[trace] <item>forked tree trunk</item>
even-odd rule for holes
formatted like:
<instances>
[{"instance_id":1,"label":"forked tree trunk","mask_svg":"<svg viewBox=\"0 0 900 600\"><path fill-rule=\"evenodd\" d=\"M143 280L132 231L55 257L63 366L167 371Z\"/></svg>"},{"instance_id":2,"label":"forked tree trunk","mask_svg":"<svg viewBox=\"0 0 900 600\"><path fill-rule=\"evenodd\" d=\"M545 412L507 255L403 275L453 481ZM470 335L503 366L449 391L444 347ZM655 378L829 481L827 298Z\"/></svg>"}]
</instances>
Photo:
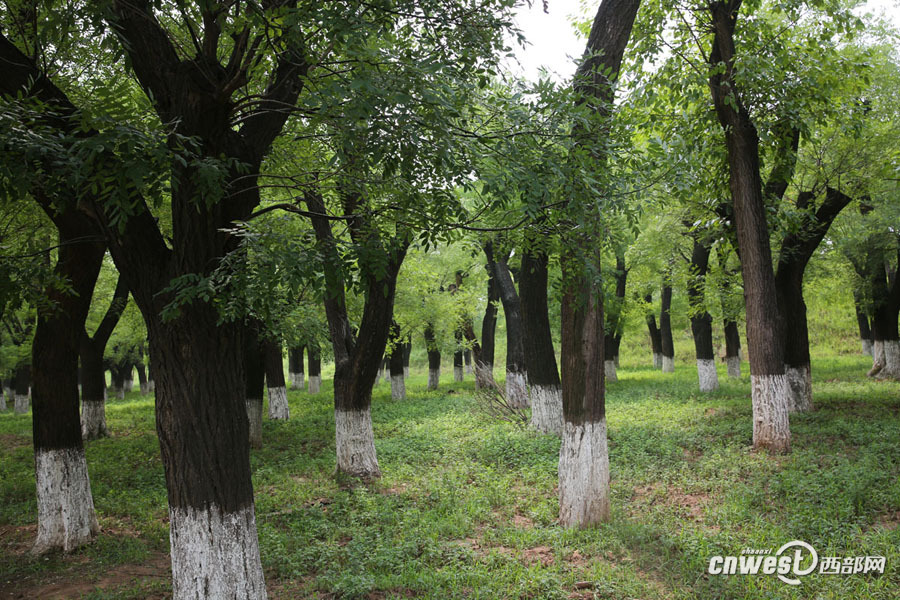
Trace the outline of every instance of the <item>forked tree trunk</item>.
<instances>
[{"instance_id":1,"label":"forked tree trunk","mask_svg":"<svg viewBox=\"0 0 900 600\"><path fill-rule=\"evenodd\" d=\"M595 278L600 273L600 254L591 252L598 231L589 231L582 239L566 240L575 244L561 256L563 276L561 381L563 393L564 426L558 471L559 477L560 524L565 527L586 527L608 519L610 506L609 493L609 466L604 397L602 288ZM612 81L617 77L623 54L629 39L640 0L603 0L593 21L584 58L576 76L576 89L601 116L610 116L614 99ZM576 131L576 142L591 149L604 144L596 138L608 130L605 126L599 131ZM594 224L600 217L592 211L593 203L587 201L587 209L576 216ZM575 253L576 248L589 254L580 259Z\"/></svg>"},{"instance_id":2,"label":"forked tree trunk","mask_svg":"<svg viewBox=\"0 0 900 600\"><path fill-rule=\"evenodd\" d=\"M15 397L14 404L14 412L17 414L23 414L29 410L29 391L31 384L31 366L27 363L20 363L16 368L14 382L14 393Z\"/></svg>"},{"instance_id":3,"label":"forked tree trunk","mask_svg":"<svg viewBox=\"0 0 900 600\"><path fill-rule=\"evenodd\" d=\"M783 339L760 174L757 131L742 100L735 76L735 56L734 33L741 0L715 1L709 5L714 36L709 62L712 67L709 84L716 112L725 136L729 168L729 181L742 269L747 320L747 337L750 355L753 416L753 446L783 453L790 450L789 405L789 388L784 371Z\"/></svg>"},{"instance_id":4,"label":"forked tree trunk","mask_svg":"<svg viewBox=\"0 0 900 600\"><path fill-rule=\"evenodd\" d=\"M674 347L671 326L671 317L670 313L672 296L672 287L667 282L663 286L661 296L660 328L661 346L661 370L665 373L670 373L674 372Z\"/></svg>"},{"instance_id":5,"label":"forked tree trunk","mask_svg":"<svg viewBox=\"0 0 900 600\"><path fill-rule=\"evenodd\" d=\"M428 373L427 390L437 390L439 386L441 361L441 353L436 343L433 326L429 323L424 330L424 335L428 360Z\"/></svg>"},{"instance_id":6,"label":"forked tree trunk","mask_svg":"<svg viewBox=\"0 0 900 600\"><path fill-rule=\"evenodd\" d=\"M514 407L527 407L529 403L528 397L526 368L524 350L520 301L507 264L505 259L495 261L494 272L500 292L500 297L504 312L507 336L506 369L506 376L505 389L507 402Z\"/></svg>"},{"instance_id":7,"label":"forked tree trunk","mask_svg":"<svg viewBox=\"0 0 900 600\"><path fill-rule=\"evenodd\" d=\"M391 382L391 396L393 400L405 400L406 394L404 372L404 348L399 336L399 328L397 324L393 322L391 330L391 340L392 344L389 363Z\"/></svg>"},{"instance_id":8,"label":"forked tree trunk","mask_svg":"<svg viewBox=\"0 0 900 600\"><path fill-rule=\"evenodd\" d=\"M79 422L77 378L79 339L83 333L93 291L102 263L105 250L104 244L69 241L97 236L97 230L87 218L70 210L53 218L59 230L60 243L55 275L68 283L71 289L51 285L44 291L48 304L38 306L38 318L32 347L33 383L33 434L38 516L38 530L32 553L39 554L56 549L69 551L90 541L99 531L93 503Z\"/></svg>"},{"instance_id":9,"label":"forked tree trunk","mask_svg":"<svg viewBox=\"0 0 900 600\"><path fill-rule=\"evenodd\" d=\"M733 320L725 318L723 322L726 347L726 361L728 376L732 378L741 378L740 334L737 323Z\"/></svg>"},{"instance_id":10,"label":"forked tree trunk","mask_svg":"<svg viewBox=\"0 0 900 600\"><path fill-rule=\"evenodd\" d=\"M689 302L691 310L691 326L695 347L700 392L711 392L718 389L718 381L712 337L712 317L705 308L704 301L705 280L708 269L708 264L710 253L710 246L695 238L693 244L688 290Z\"/></svg>"},{"instance_id":11,"label":"forked tree trunk","mask_svg":"<svg viewBox=\"0 0 900 600\"><path fill-rule=\"evenodd\" d=\"M288 420L290 415L284 376L282 349L280 341L267 339L263 342L265 355L265 374L269 405L268 415L270 419L279 420Z\"/></svg>"},{"instance_id":12,"label":"forked tree trunk","mask_svg":"<svg viewBox=\"0 0 900 600\"><path fill-rule=\"evenodd\" d=\"M244 398L248 423L248 438L250 447L256 449L262 448L263 443L262 432L263 402L266 370L264 345L260 337L261 323L253 321L243 326L243 369L245 388Z\"/></svg>"},{"instance_id":13,"label":"forked tree trunk","mask_svg":"<svg viewBox=\"0 0 900 600\"><path fill-rule=\"evenodd\" d=\"M548 302L548 257L545 251L534 249L527 249L523 252L519 286L523 329L523 343L531 401L531 426L539 432L562 435L562 394L550 324Z\"/></svg>"},{"instance_id":14,"label":"forked tree trunk","mask_svg":"<svg viewBox=\"0 0 900 600\"><path fill-rule=\"evenodd\" d=\"M651 306L646 316L646 320L651 344L652 358L653 369L662 369L662 348L661 333L657 325L652 306L652 294L647 294L644 299L647 304Z\"/></svg>"},{"instance_id":15,"label":"forked tree trunk","mask_svg":"<svg viewBox=\"0 0 900 600\"><path fill-rule=\"evenodd\" d=\"M307 345L308 355L308 392L311 394L318 394L321 388L321 355L319 346L317 342Z\"/></svg>"},{"instance_id":16,"label":"forked tree trunk","mask_svg":"<svg viewBox=\"0 0 900 600\"><path fill-rule=\"evenodd\" d=\"M300 345L289 348L288 355L288 364L289 382L291 389L305 389L305 377L303 361L304 359L304 346Z\"/></svg>"}]
</instances>

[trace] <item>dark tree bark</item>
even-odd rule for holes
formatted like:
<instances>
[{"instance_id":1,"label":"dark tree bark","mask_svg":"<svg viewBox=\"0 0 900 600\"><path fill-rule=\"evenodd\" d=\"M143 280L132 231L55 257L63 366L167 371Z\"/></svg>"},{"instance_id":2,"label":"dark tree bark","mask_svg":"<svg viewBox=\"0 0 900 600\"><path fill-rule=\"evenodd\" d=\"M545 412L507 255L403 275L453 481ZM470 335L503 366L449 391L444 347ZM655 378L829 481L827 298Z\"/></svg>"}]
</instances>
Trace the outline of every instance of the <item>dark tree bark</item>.
<instances>
[{"instance_id":1,"label":"dark tree bark","mask_svg":"<svg viewBox=\"0 0 900 600\"><path fill-rule=\"evenodd\" d=\"M531 424L537 431L562 435L562 394L549 317L548 294L548 257L546 252L538 249L526 249L522 255L519 285L523 331L523 343L532 408Z\"/></svg>"},{"instance_id":2,"label":"dark tree bark","mask_svg":"<svg viewBox=\"0 0 900 600\"><path fill-rule=\"evenodd\" d=\"M105 245L101 242L84 242L85 239L102 239L95 225L85 216L71 209L60 212L48 199L39 202L59 230L59 246L55 275L69 285L69 290L51 284L43 291L47 302L38 305L38 316L32 348L33 396L33 434L38 514L38 532L32 552L39 554L55 549L71 550L90 541L99 531L94 509L80 427L77 384L79 340L83 333L93 291L103 260Z\"/></svg>"},{"instance_id":3,"label":"dark tree bark","mask_svg":"<svg viewBox=\"0 0 900 600\"><path fill-rule=\"evenodd\" d=\"M494 261L494 274L500 293L500 297L504 312L507 336L506 369L506 400L513 407L525 407L529 405L528 396L520 300L508 266L505 258Z\"/></svg>"},{"instance_id":4,"label":"dark tree bark","mask_svg":"<svg viewBox=\"0 0 900 600\"><path fill-rule=\"evenodd\" d=\"M366 247L370 252L379 252L383 261L376 266L361 262L360 269L364 285L365 302L358 335L354 335L348 316L345 298L345 282L341 271L337 245L328 219L323 216L311 218L320 251L325 259L325 307L335 359L334 389L337 450L337 467L339 471L366 479L380 476L375 450L370 410L372 388L387 345L392 319L397 276L408 246L408 238L383 241L375 228L368 227L360 215L348 220L351 237L357 245ZM344 215L358 215L362 198L354 193L343 193L341 199ZM324 202L318 193L310 191L304 196L310 212L316 215L327 215Z\"/></svg>"},{"instance_id":5,"label":"dark tree bark","mask_svg":"<svg viewBox=\"0 0 900 600\"><path fill-rule=\"evenodd\" d=\"M790 432L788 419L789 391L784 369L783 330L778 304L760 172L759 143L757 131L743 102L735 75L735 51L734 36L741 0L716 1L709 5L714 35L709 61L712 68L709 83L715 110L723 130L727 149L731 196L742 268L747 322L747 337L750 357L753 412L753 443L755 448L764 448L778 452L788 452L790 448Z\"/></svg>"},{"instance_id":6,"label":"dark tree bark","mask_svg":"<svg viewBox=\"0 0 900 600\"><path fill-rule=\"evenodd\" d=\"M136 364L136 368L138 376L140 394L144 396L149 394L149 381L147 377L146 368L143 359Z\"/></svg>"},{"instance_id":7,"label":"dark tree bark","mask_svg":"<svg viewBox=\"0 0 900 600\"><path fill-rule=\"evenodd\" d=\"M900 238L896 233L872 235L863 270L871 295L873 307L872 329L873 337L873 366L867 375L880 379L891 379L900 380L900 341L898 341L898 317L900 317L900 279L897 275L897 270L900 266ZM889 267L891 254L896 254L897 268ZM894 246L895 250L888 252L890 245Z\"/></svg>"},{"instance_id":8,"label":"dark tree bark","mask_svg":"<svg viewBox=\"0 0 900 600\"><path fill-rule=\"evenodd\" d=\"M424 335L428 360L428 366L429 370L428 375L427 390L436 390L439 386L441 362L441 353L436 341L433 327L430 323L425 326Z\"/></svg>"},{"instance_id":9,"label":"dark tree bark","mask_svg":"<svg viewBox=\"0 0 900 600\"><path fill-rule=\"evenodd\" d=\"M606 303L604 343L604 367L605 377L607 382L617 381L618 352L623 328L622 313L624 307L627 279L627 271L623 255L617 251L616 262L616 269L614 275L616 285L612 301Z\"/></svg>"},{"instance_id":10,"label":"dark tree bark","mask_svg":"<svg viewBox=\"0 0 900 600\"><path fill-rule=\"evenodd\" d=\"M657 325L652 306L652 294L647 294L644 298L645 302L651 307L646 316L646 320L650 339L653 358L653 367L657 369L662 369L662 350L661 333Z\"/></svg>"},{"instance_id":11,"label":"dark tree bark","mask_svg":"<svg viewBox=\"0 0 900 600\"><path fill-rule=\"evenodd\" d=\"M392 322L390 330L390 340L391 346L389 358L389 365L391 381L391 395L393 400L402 400L406 398L404 371L404 344L400 335L400 331L399 326L396 322Z\"/></svg>"},{"instance_id":12,"label":"dark tree bark","mask_svg":"<svg viewBox=\"0 0 900 600\"><path fill-rule=\"evenodd\" d=\"M712 317L706 309L704 299L705 291L705 281L709 266L710 246L707 240L698 239L704 232L698 232L694 236L690 268L690 277L687 290L691 312L690 315L692 334L694 342L698 372L699 387L701 392L709 392L718 389L718 382L712 336Z\"/></svg>"},{"instance_id":13,"label":"dark tree bark","mask_svg":"<svg viewBox=\"0 0 900 600\"><path fill-rule=\"evenodd\" d=\"M411 338L408 334L403 346L403 372L404 378L408 378L410 374L410 361L412 345Z\"/></svg>"},{"instance_id":14,"label":"dark tree bark","mask_svg":"<svg viewBox=\"0 0 900 600\"><path fill-rule=\"evenodd\" d=\"M493 370L495 350L495 336L498 310L497 304L500 300L500 291L495 272L495 264L493 242L489 240L484 243L483 248L486 258L486 269L488 276L487 303L482 323L482 330L480 346L480 352L475 356L476 386L482 388L488 388L493 382Z\"/></svg>"},{"instance_id":15,"label":"dark tree bark","mask_svg":"<svg viewBox=\"0 0 900 600\"><path fill-rule=\"evenodd\" d=\"M120 275L110 304L93 336L89 336L85 330L80 337L79 350L82 374L82 386L81 390L82 408L81 425L83 438L89 440L109 435L105 417L106 385L104 361L104 355L107 343L126 306L129 292L124 278Z\"/></svg>"},{"instance_id":16,"label":"dark tree bark","mask_svg":"<svg viewBox=\"0 0 900 600\"><path fill-rule=\"evenodd\" d=\"M291 389L304 389L305 385L305 378L303 360L304 362L304 345L300 345L289 348L288 356L289 358L289 364L288 368L290 384Z\"/></svg>"},{"instance_id":17,"label":"dark tree bark","mask_svg":"<svg viewBox=\"0 0 900 600\"><path fill-rule=\"evenodd\" d=\"M463 345L463 334L462 330L458 329L454 333L454 337L456 344L456 348L453 354L454 380L456 382L462 382L464 379L464 368Z\"/></svg>"},{"instance_id":18,"label":"dark tree bark","mask_svg":"<svg viewBox=\"0 0 900 600\"><path fill-rule=\"evenodd\" d=\"M309 390L310 395L319 393L321 385L321 354L318 342L312 342L307 346L308 352Z\"/></svg>"},{"instance_id":19,"label":"dark tree bark","mask_svg":"<svg viewBox=\"0 0 900 600\"><path fill-rule=\"evenodd\" d=\"M736 321L728 318L724 318L723 323L726 347L726 361L729 377L738 378L741 376L740 337L739 329Z\"/></svg>"},{"instance_id":20,"label":"dark tree bark","mask_svg":"<svg viewBox=\"0 0 900 600\"><path fill-rule=\"evenodd\" d=\"M670 313L672 296L672 288L667 279L662 288L661 297L661 308L659 324L661 344L661 370L668 373L674 372L674 346L671 325L671 317Z\"/></svg>"},{"instance_id":21,"label":"dark tree bark","mask_svg":"<svg viewBox=\"0 0 900 600\"><path fill-rule=\"evenodd\" d=\"M560 524L566 527L587 527L609 518L609 462L606 429L604 387L602 290L595 276L600 270L600 252L590 250L596 246L597 231L587 231L566 239L567 247L561 258L563 276L561 380L563 400L564 427L558 471L559 476ZM603 118L611 114L614 96L612 82L617 76L639 4L639 0L603 0L593 21L584 58L576 76L576 90ZM602 165L602 149L596 149L597 135L606 135L605 131L576 131L576 142L593 149ZM599 215L587 214L586 223L596 220ZM589 253L580 257L575 249Z\"/></svg>"},{"instance_id":22,"label":"dark tree bark","mask_svg":"<svg viewBox=\"0 0 900 600\"><path fill-rule=\"evenodd\" d=\"M854 305L861 344L861 352L870 356L874 356L873 345L873 337L870 322L870 317L867 311L860 293L854 289Z\"/></svg>"},{"instance_id":23,"label":"dark tree bark","mask_svg":"<svg viewBox=\"0 0 900 600\"><path fill-rule=\"evenodd\" d=\"M268 415L270 419L281 420L288 420L290 415L283 366L282 346L280 341L268 338L264 342L266 384L269 402L269 408Z\"/></svg>"},{"instance_id":24,"label":"dark tree bark","mask_svg":"<svg viewBox=\"0 0 900 600\"><path fill-rule=\"evenodd\" d=\"M251 321L243 327L243 366L245 389L245 403L248 422L248 438L250 447L257 449L262 448L262 421L266 371L265 350L260 334L261 323L257 321Z\"/></svg>"},{"instance_id":25,"label":"dark tree bark","mask_svg":"<svg viewBox=\"0 0 900 600\"><path fill-rule=\"evenodd\" d=\"M822 203L815 212L802 221L799 229L785 235L782 241L775 279L780 313L784 321L784 352L785 370L791 396L789 411L807 411L812 409L812 392L808 332L805 302L803 296L803 277L806 266L838 214L852 200L847 195L829 187ZM814 197L812 193L800 193L796 207L812 211Z\"/></svg>"},{"instance_id":26,"label":"dark tree bark","mask_svg":"<svg viewBox=\"0 0 900 600\"><path fill-rule=\"evenodd\" d=\"M29 405L29 392L31 385L31 365L27 362L22 362L16 366L14 377L14 413L21 414L27 412Z\"/></svg>"}]
</instances>

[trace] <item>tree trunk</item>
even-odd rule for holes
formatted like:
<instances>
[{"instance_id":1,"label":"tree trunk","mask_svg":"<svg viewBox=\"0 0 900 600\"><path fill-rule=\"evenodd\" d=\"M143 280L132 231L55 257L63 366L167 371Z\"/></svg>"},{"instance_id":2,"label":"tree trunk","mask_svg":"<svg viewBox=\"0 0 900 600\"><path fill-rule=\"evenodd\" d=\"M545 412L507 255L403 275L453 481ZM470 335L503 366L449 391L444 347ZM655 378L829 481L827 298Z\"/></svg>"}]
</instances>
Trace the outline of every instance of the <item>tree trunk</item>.
<instances>
[{"instance_id":1,"label":"tree trunk","mask_svg":"<svg viewBox=\"0 0 900 600\"><path fill-rule=\"evenodd\" d=\"M291 389L305 389L305 378L303 362L304 352L304 346L300 345L289 348L288 354L289 360L288 373L289 371L289 381Z\"/></svg>"},{"instance_id":2,"label":"tree trunk","mask_svg":"<svg viewBox=\"0 0 900 600\"><path fill-rule=\"evenodd\" d=\"M125 395L125 371L126 367L122 364L115 364L110 367L111 378L111 382L114 396L118 399L124 399Z\"/></svg>"},{"instance_id":3,"label":"tree trunk","mask_svg":"<svg viewBox=\"0 0 900 600\"><path fill-rule=\"evenodd\" d=\"M710 246L695 238L693 242L693 246L688 287L689 302L691 310L691 326L695 347L698 372L699 388L701 392L711 392L718 389L718 382L712 338L712 317L706 309L704 303L705 280L708 269L708 264L710 253Z\"/></svg>"},{"instance_id":4,"label":"tree trunk","mask_svg":"<svg viewBox=\"0 0 900 600\"><path fill-rule=\"evenodd\" d=\"M895 272L890 274L885 267L888 261L885 253L881 248L870 252L867 261L867 273L870 283L874 309L873 319L874 357L873 366L868 375L880 379L891 379L900 380L900 341L898 341L898 315L900 315L900 279ZM900 252L898 252L898 264L900 264Z\"/></svg>"},{"instance_id":5,"label":"tree trunk","mask_svg":"<svg viewBox=\"0 0 900 600\"><path fill-rule=\"evenodd\" d=\"M466 374L473 374L472 363L472 353L470 349L466 349L464 352L464 358L465 370Z\"/></svg>"},{"instance_id":6,"label":"tree trunk","mask_svg":"<svg viewBox=\"0 0 900 600\"><path fill-rule=\"evenodd\" d=\"M308 355L308 392L311 394L318 394L321 388L321 359L320 348L317 342L307 345Z\"/></svg>"},{"instance_id":7,"label":"tree trunk","mask_svg":"<svg viewBox=\"0 0 900 600\"><path fill-rule=\"evenodd\" d=\"M402 400L406 399L406 394L404 374L404 345L401 341L399 335L399 326L394 322L391 327L391 340L392 344L389 362L391 381L391 396L393 400Z\"/></svg>"},{"instance_id":8,"label":"tree trunk","mask_svg":"<svg viewBox=\"0 0 900 600\"><path fill-rule=\"evenodd\" d=\"M29 391L31 384L31 365L25 362L18 364L15 371L15 391L14 410L15 414L23 414L27 412L29 408Z\"/></svg>"},{"instance_id":9,"label":"tree trunk","mask_svg":"<svg viewBox=\"0 0 900 600\"><path fill-rule=\"evenodd\" d=\"M71 286L71 290L62 290L57 286L49 286L44 292L49 303L38 306L38 318L32 347L33 383L33 434L38 515L38 530L32 553L39 554L56 549L69 551L90 541L99 531L92 498L79 421L77 378L79 339L83 332L95 283L99 274L105 251L104 244L69 241L97 235L96 229L88 219L70 210L55 219L59 232L60 243L55 274Z\"/></svg>"},{"instance_id":10,"label":"tree trunk","mask_svg":"<svg viewBox=\"0 0 900 600\"><path fill-rule=\"evenodd\" d=\"M671 326L671 320L670 311L672 296L672 288L670 284L665 283L662 288L660 322L659 320L661 343L661 368L664 373L670 373L674 372L674 347Z\"/></svg>"},{"instance_id":11,"label":"tree trunk","mask_svg":"<svg viewBox=\"0 0 900 600\"><path fill-rule=\"evenodd\" d=\"M280 341L268 339L263 342L265 355L265 374L269 405L268 415L270 419L279 420L288 420L290 414L287 396L287 391L284 378L282 349Z\"/></svg>"},{"instance_id":12,"label":"tree trunk","mask_svg":"<svg viewBox=\"0 0 900 600\"><path fill-rule=\"evenodd\" d=\"M758 449L763 448L778 452L790 451L789 406L789 387L785 376L782 332L761 181L757 131L742 101L734 72L735 49L733 36L741 0L709 4L715 34L709 59L712 69L709 84L716 112L725 135L729 168L729 181L741 262L747 320L747 336L751 365L751 381L753 412L753 446Z\"/></svg>"},{"instance_id":13,"label":"tree trunk","mask_svg":"<svg viewBox=\"0 0 900 600\"><path fill-rule=\"evenodd\" d=\"M406 340L403 344L403 374L404 378L409 378L410 374L411 341L410 337L408 335Z\"/></svg>"},{"instance_id":14,"label":"tree trunk","mask_svg":"<svg viewBox=\"0 0 900 600\"><path fill-rule=\"evenodd\" d=\"M264 344L260 338L261 323L254 321L243 326L243 368L245 392L244 397L246 411L248 422L248 439L250 448L261 449L263 444L262 431L263 400L264 394L266 369Z\"/></svg>"},{"instance_id":15,"label":"tree trunk","mask_svg":"<svg viewBox=\"0 0 900 600\"><path fill-rule=\"evenodd\" d=\"M498 310L497 304L500 300L500 291L495 272L495 263L493 251L493 244L490 240L485 242L483 248L487 261L485 266L488 276L487 300L482 325L482 332L480 346L481 350L480 356L476 356L475 372L476 378L476 388L487 388L491 386L494 380L493 375L495 348L495 336Z\"/></svg>"},{"instance_id":16,"label":"tree trunk","mask_svg":"<svg viewBox=\"0 0 900 600\"><path fill-rule=\"evenodd\" d=\"M873 337L869 317L863 306L862 300L858 291L854 291L854 304L861 344L861 353L874 357L873 346Z\"/></svg>"},{"instance_id":17,"label":"tree trunk","mask_svg":"<svg viewBox=\"0 0 900 600\"><path fill-rule=\"evenodd\" d=\"M522 257L519 286L522 318L524 352L532 407L531 426L540 432L562 435L562 394L551 330L548 305L548 255L541 250L524 250Z\"/></svg>"},{"instance_id":18,"label":"tree trunk","mask_svg":"<svg viewBox=\"0 0 900 600\"><path fill-rule=\"evenodd\" d=\"M604 398L602 289L598 280L601 263L599 251L592 255L590 250L598 237L599 231L585 231L582 239L568 239L569 248L561 258L563 275L561 380L563 400L564 427L558 471L559 477L560 524L565 527L587 527L609 518L609 465ZM576 76L576 90L602 117L611 114L614 96L611 83L617 76L639 4L639 0L603 0L592 24L583 61ZM602 141L596 137L605 133L606 126L600 131L576 131L577 142L597 151L598 168L602 168ZM594 202L586 202L586 208L575 212L578 222L597 223L600 216L594 213ZM576 248L590 253L582 259L575 254Z\"/></svg>"},{"instance_id":19,"label":"tree trunk","mask_svg":"<svg viewBox=\"0 0 900 600\"><path fill-rule=\"evenodd\" d=\"M661 332L657 326L655 316L652 309L652 294L647 294L644 299L647 304L651 307L646 316L646 320L650 339L653 361L653 368L658 369L662 369L662 349Z\"/></svg>"},{"instance_id":20,"label":"tree trunk","mask_svg":"<svg viewBox=\"0 0 900 600\"><path fill-rule=\"evenodd\" d=\"M140 393L143 397L149 394L149 381L148 381L144 362L142 360L136 364L136 369L138 374L139 386Z\"/></svg>"},{"instance_id":21,"label":"tree trunk","mask_svg":"<svg viewBox=\"0 0 900 600\"><path fill-rule=\"evenodd\" d=\"M739 330L736 321L726 318L723 321L726 346L726 360L728 376L732 378L741 378L740 338Z\"/></svg>"},{"instance_id":22,"label":"tree trunk","mask_svg":"<svg viewBox=\"0 0 900 600\"><path fill-rule=\"evenodd\" d=\"M464 361L462 344L463 342L463 333L458 329L454 334L456 345L456 349L453 355L454 379L455 382L462 382L464 379Z\"/></svg>"},{"instance_id":23,"label":"tree trunk","mask_svg":"<svg viewBox=\"0 0 900 600\"><path fill-rule=\"evenodd\" d=\"M429 322L424 331L424 335L429 366L427 390L437 390L439 386L441 362L441 354L436 342L433 327Z\"/></svg>"},{"instance_id":24,"label":"tree trunk","mask_svg":"<svg viewBox=\"0 0 900 600\"><path fill-rule=\"evenodd\" d=\"M500 298L503 306L506 324L507 338L506 367L506 400L512 407L525 407L529 405L526 381L526 370L523 339L520 301L507 264L504 258L495 262L494 272L500 292Z\"/></svg>"}]
</instances>

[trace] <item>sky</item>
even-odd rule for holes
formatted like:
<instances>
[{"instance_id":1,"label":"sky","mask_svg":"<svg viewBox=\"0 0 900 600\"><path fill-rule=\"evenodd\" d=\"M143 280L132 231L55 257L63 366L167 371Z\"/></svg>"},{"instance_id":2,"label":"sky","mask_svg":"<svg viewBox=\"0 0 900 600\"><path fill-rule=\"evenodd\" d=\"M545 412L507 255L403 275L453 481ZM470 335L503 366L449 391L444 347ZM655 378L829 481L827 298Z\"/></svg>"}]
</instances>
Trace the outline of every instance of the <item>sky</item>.
<instances>
[{"instance_id":1,"label":"sky","mask_svg":"<svg viewBox=\"0 0 900 600\"><path fill-rule=\"evenodd\" d=\"M523 6L517 12L516 23L523 32L530 44L527 48L520 48L516 42L511 43L519 64L512 63L508 65L512 72L525 75L528 79L536 79L541 67L546 66L551 71L557 73L559 80L564 80L572 76L575 68L573 58L580 57L584 50L586 40L578 36L571 23L574 16L584 20L591 19L600 3L596 0L548 0L548 13L544 14L541 0L535 0L531 7ZM863 12L869 11L877 13L883 11L900 29L900 0L869 0L865 5Z\"/></svg>"}]
</instances>

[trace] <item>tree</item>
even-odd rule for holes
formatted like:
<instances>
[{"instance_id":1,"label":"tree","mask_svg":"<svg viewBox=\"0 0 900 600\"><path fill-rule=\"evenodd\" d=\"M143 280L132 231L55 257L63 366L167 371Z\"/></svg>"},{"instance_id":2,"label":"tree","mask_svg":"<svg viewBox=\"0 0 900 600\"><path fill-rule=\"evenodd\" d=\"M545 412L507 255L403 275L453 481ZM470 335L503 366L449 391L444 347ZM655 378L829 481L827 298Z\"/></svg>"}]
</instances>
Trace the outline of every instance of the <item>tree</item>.
<instances>
[{"instance_id":1,"label":"tree","mask_svg":"<svg viewBox=\"0 0 900 600\"><path fill-rule=\"evenodd\" d=\"M290 417L283 367L282 342L269 336L264 342L266 383L269 401L269 419L286 420Z\"/></svg>"}]
</instances>

